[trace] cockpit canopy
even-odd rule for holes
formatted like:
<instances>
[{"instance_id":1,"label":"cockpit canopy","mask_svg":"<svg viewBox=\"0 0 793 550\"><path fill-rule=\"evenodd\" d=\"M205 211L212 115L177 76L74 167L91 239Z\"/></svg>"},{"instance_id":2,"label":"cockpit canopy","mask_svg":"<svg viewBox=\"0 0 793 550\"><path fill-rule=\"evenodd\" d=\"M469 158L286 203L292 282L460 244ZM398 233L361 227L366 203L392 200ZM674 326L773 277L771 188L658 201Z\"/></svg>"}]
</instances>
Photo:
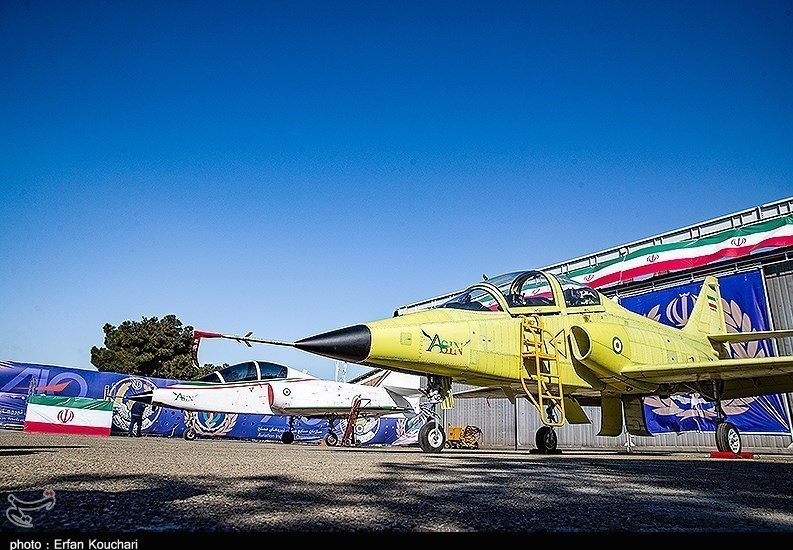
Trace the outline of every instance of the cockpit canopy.
<instances>
[{"instance_id":1,"label":"cockpit canopy","mask_svg":"<svg viewBox=\"0 0 793 550\"><path fill-rule=\"evenodd\" d=\"M525 271L508 273L484 281L489 286L495 287L504 298L509 308L522 307L557 306L553 288L547 275L539 271ZM465 291L444 303L439 307L462 309L477 311L503 311L495 295L483 285ZM550 275L555 278L561 288L566 307L576 307L600 304L600 295L590 287L561 275Z\"/></svg>"},{"instance_id":2,"label":"cockpit canopy","mask_svg":"<svg viewBox=\"0 0 793 550\"><path fill-rule=\"evenodd\" d=\"M288 370L286 366L276 364L263 361L249 361L229 366L198 379L200 381L218 383L225 383L247 381L268 380L286 378Z\"/></svg>"}]
</instances>

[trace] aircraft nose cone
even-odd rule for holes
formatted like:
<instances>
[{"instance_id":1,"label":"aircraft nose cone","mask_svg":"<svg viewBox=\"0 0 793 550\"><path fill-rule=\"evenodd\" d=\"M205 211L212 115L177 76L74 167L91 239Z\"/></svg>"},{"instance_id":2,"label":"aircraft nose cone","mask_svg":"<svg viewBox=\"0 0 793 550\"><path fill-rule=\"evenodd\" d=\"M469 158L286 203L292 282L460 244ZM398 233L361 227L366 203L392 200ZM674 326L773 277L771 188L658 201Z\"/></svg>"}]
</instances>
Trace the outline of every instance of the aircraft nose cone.
<instances>
[{"instance_id":1,"label":"aircraft nose cone","mask_svg":"<svg viewBox=\"0 0 793 550\"><path fill-rule=\"evenodd\" d=\"M360 362L366 359L370 353L371 343L371 332L368 326L361 324L332 331L302 339L295 343L295 347L301 350L344 361L355 362Z\"/></svg>"}]
</instances>

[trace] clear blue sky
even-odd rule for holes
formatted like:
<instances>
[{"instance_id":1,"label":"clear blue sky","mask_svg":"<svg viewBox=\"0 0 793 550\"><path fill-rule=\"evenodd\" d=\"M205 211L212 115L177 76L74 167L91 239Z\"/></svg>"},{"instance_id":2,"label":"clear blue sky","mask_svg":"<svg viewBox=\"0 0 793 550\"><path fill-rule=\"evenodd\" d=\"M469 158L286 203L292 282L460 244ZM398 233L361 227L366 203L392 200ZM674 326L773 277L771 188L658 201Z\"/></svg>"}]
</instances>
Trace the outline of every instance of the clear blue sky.
<instances>
[{"instance_id":1,"label":"clear blue sky","mask_svg":"<svg viewBox=\"0 0 793 550\"><path fill-rule=\"evenodd\" d=\"M172 313L197 328L291 340L339 327L389 316L397 306L464 286L486 274L542 266L791 195L793 191L793 2L370 2L24 2L4 0L0 10L0 358L89 367L91 346L102 344L102 324ZM334 362L295 351L258 347L252 354L331 378ZM252 356L248 349L232 342L205 342L201 361L232 362Z\"/></svg>"}]
</instances>

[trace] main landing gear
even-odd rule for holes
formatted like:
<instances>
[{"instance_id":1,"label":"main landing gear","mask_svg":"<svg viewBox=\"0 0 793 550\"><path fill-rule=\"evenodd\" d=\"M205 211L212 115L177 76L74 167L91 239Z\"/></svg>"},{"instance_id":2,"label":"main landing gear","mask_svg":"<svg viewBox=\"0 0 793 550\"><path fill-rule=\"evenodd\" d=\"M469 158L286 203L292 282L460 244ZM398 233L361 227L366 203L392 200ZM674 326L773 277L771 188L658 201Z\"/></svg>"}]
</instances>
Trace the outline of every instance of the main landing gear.
<instances>
[{"instance_id":1,"label":"main landing gear","mask_svg":"<svg viewBox=\"0 0 793 550\"><path fill-rule=\"evenodd\" d=\"M554 428L549 426L542 426L536 431L535 440L537 450L543 453L552 452L557 450L557 446L558 440Z\"/></svg>"},{"instance_id":2,"label":"main landing gear","mask_svg":"<svg viewBox=\"0 0 793 550\"><path fill-rule=\"evenodd\" d=\"M538 429L535 435L536 453L561 453L557 449L558 438L553 426L545 425ZM552 402L546 406L546 417L549 424L556 423L556 405Z\"/></svg>"},{"instance_id":3,"label":"main landing gear","mask_svg":"<svg viewBox=\"0 0 793 550\"><path fill-rule=\"evenodd\" d=\"M737 428L731 423L727 421L727 416L724 411L721 404L721 397L723 389L723 381L717 381L713 380L713 385L715 408L717 416L715 437L718 450L722 452L731 452L736 455L740 455L742 448L742 444L740 434Z\"/></svg>"},{"instance_id":4,"label":"main landing gear","mask_svg":"<svg viewBox=\"0 0 793 550\"><path fill-rule=\"evenodd\" d=\"M324 443L328 446L333 447L337 445L339 441L338 436L334 433L335 425L335 419L330 417L329 422L329 429L328 433L324 437Z\"/></svg>"},{"instance_id":5,"label":"main landing gear","mask_svg":"<svg viewBox=\"0 0 793 550\"><path fill-rule=\"evenodd\" d=\"M293 431L294 417L290 416L288 420L289 422L289 426L287 430L282 434L281 439L282 443L286 444L290 444L294 442L295 438Z\"/></svg>"}]
</instances>

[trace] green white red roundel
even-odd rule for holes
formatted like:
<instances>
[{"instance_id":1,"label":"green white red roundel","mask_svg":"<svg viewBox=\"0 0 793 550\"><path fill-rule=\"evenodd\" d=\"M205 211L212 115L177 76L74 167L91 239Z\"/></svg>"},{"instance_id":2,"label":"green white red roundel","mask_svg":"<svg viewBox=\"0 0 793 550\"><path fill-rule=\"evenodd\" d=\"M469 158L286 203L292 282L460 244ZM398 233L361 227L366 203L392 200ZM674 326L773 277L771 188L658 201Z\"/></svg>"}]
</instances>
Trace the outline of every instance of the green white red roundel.
<instances>
[{"instance_id":1,"label":"green white red roundel","mask_svg":"<svg viewBox=\"0 0 793 550\"><path fill-rule=\"evenodd\" d=\"M612 345L613 351L617 354L621 354L623 349L623 345L621 341L618 337L614 337L612 341Z\"/></svg>"}]
</instances>

